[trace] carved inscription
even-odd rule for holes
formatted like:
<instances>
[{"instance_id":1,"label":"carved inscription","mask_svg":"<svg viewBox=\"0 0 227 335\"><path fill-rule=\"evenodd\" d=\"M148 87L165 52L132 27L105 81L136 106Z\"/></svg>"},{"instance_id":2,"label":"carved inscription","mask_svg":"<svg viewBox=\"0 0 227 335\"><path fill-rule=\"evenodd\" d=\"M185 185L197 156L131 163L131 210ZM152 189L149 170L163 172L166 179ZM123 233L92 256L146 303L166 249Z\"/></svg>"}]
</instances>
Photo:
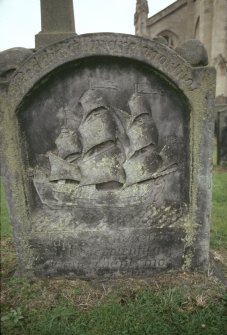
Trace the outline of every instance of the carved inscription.
<instances>
[{"instance_id":1,"label":"carved inscription","mask_svg":"<svg viewBox=\"0 0 227 335\"><path fill-rule=\"evenodd\" d=\"M38 80L48 72L66 62L79 59L88 56L96 55L117 56L122 56L141 60L159 69L168 75L172 77L173 80L177 79L185 85L188 90L194 90L193 81L191 75L191 71L173 51L165 50L164 46L157 46L154 42L141 40L136 37L120 35L116 40L112 34L104 35L98 34L95 36L82 36L63 41L39 51L27 61L25 65L15 75L10 84L9 93L13 109L22 97L34 84Z\"/></svg>"},{"instance_id":2,"label":"carved inscription","mask_svg":"<svg viewBox=\"0 0 227 335\"><path fill-rule=\"evenodd\" d=\"M100 247L96 247L96 251L95 256L99 259L103 259L122 258L128 257L141 259L142 258L154 258L158 255L164 254L165 256L171 258L172 254L172 250L168 248L164 248L156 247L147 244L146 239L143 235L139 236L138 235L138 239L134 246L128 247L128 241L124 236L123 238L117 237L112 244L114 246L109 246L105 245L105 248ZM81 253L85 252L87 246L81 242L79 246L70 242L70 239L62 238L63 239L53 240L53 249L57 254L57 250L61 250L61 253L70 258ZM153 241L153 235L152 238Z\"/></svg>"},{"instance_id":3,"label":"carved inscription","mask_svg":"<svg viewBox=\"0 0 227 335\"><path fill-rule=\"evenodd\" d=\"M79 235L78 239L67 237L58 239L54 238L45 246L42 241L39 247L42 251L43 256L37 259L38 264L51 272L53 268L57 271L63 271L67 273L72 272L83 276L89 275L90 271L97 274L105 274L117 272L139 275L140 274L148 274L154 271L169 268L176 262L181 262L181 254L183 246L181 242L172 235L166 236L162 236L145 232L140 233L136 230L130 235L122 233L121 235L115 233L114 239L110 236L100 236L96 234L92 234L88 232L88 240ZM46 263L45 258L50 252L52 255L52 261ZM172 247L166 245L168 240ZM163 246L159 245L163 240ZM171 243L176 240L174 245Z\"/></svg>"},{"instance_id":4,"label":"carved inscription","mask_svg":"<svg viewBox=\"0 0 227 335\"><path fill-rule=\"evenodd\" d=\"M167 268L171 268L172 264L170 260L162 259L142 260L138 262L130 260L123 260L125 261L116 260L104 259L99 262L92 264L96 272L90 270L87 265L82 262L75 260L65 261L64 263L60 263L56 261L49 262L48 266L46 266L46 271L48 275L53 275L55 276L62 273L65 273L69 275L74 275L84 277L93 277L105 275L105 276L114 275L115 272L118 277L119 273L123 274L139 276L137 275L149 275L153 273ZM38 275L42 274L42 270L39 270Z\"/></svg>"}]
</instances>

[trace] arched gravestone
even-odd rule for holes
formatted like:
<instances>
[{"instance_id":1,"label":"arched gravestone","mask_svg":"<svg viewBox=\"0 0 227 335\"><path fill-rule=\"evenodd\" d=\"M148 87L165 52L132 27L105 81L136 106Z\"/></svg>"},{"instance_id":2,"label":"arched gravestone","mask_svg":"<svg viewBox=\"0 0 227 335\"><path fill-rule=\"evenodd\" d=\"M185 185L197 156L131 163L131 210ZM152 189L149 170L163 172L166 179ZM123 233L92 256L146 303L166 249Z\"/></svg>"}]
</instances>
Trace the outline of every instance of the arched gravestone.
<instances>
[{"instance_id":1,"label":"arched gravestone","mask_svg":"<svg viewBox=\"0 0 227 335\"><path fill-rule=\"evenodd\" d=\"M214 95L214 69L207 67L193 68L173 50L155 41L127 35L105 33L84 35L59 42L36 52L24 62L11 79L2 104L3 116L3 174L19 261L19 273L29 275L83 277L87 278L148 275L170 269L194 269L207 270L208 264L211 193L210 189L213 123L212 114Z\"/></svg>"}]
</instances>

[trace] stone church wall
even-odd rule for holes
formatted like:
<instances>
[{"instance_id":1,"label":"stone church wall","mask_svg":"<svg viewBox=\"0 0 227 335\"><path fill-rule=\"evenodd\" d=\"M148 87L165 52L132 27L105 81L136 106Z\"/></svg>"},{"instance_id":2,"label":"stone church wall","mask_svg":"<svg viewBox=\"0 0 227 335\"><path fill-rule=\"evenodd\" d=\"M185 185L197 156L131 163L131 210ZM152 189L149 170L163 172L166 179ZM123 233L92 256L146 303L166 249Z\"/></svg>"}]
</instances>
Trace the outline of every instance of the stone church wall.
<instances>
[{"instance_id":1,"label":"stone church wall","mask_svg":"<svg viewBox=\"0 0 227 335\"><path fill-rule=\"evenodd\" d=\"M174 49L188 39L197 39L201 41L207 50L209 65L214 66L216 70L216 111L227 110L227 0L178 0L163 10L151 17L148 17L149 11L146 0L137 0L137 8L135 24L136 34L150 38L158 36L162 36L166 38L170 47ZM142 14L144 23L145 20L146 25L140 26L141 21L140 17Z\"/></svg>"}]
</instances>

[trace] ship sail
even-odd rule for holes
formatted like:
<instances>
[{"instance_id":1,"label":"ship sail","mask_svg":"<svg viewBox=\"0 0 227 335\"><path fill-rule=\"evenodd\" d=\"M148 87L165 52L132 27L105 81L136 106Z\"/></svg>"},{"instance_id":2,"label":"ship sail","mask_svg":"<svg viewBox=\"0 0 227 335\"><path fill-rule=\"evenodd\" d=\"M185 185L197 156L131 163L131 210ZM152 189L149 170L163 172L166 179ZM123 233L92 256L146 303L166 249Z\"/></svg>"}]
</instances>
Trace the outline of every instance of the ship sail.
<instances>
[{"instance_id":1,"label":"ship sail","mask_svg":"<svg viewBox=\"0 0 227 335\"><path fill-rule=\"evenodd\" d=\"M158 137L158 132L153 120L148 114L142 114L136 118L133 122L131 126L127 129L127 133L130 141L130 148L129 157L133 155L135 152L146 147L151 144L156 145Z\"/></svg>"},{"instance_id":2,"label":"ship sail","mask_svg":"<svg viewBox=\"0 0 227 335\"><path fill-rule=\"evenodd\" d=\"M82 105L83 111L83 116L82 123L89 115L90 114L96 110L101 109L106 109L107 108L103 98L98 93L97 91L93 89L88 89L90 90L85 91L81 97L80 100L80 104Z\"/></svg>"},{"instance_id":3,"label":"ship sail","mask_svg":"<svg viewBox=\"0 0 227 335\"><path fill-rule=\"evenodd\" d=\"M130 149L125 162L123 165L126 175L126 181L125 186L129 186L137 183L151 179L153 175L160 167L162 163L162 159L157 151L158 135L158 131L155 124L149 107L144 100L144 97L135 93L134 93L131 98L129 102L129 106L131 111L131 121L127 129L127 133L129 138L130 144Z\"/></svg>"},{"instance_id":4,"label":"ship sail","mask_svg":"<svg viewBox=\"0 0 227 335\"><path fill-rule=\"evenodd\" d=\"M122 165L124 161L125 157L120 148L115 144L117 143L108 142L101 148L99 148L100 150L87 155L79 162L79 166L81 173L81 179L80 186L99 184L102 184L110 182L117 182L120 184L124 184L125 180L125 173Z\"/></svg>"},{"instance_id":5,"label":"ship sail","mask_svg":"<svg viewBox=\"0 0 227 335\"><path fill-rule=\"evenodd\" d=\"M154 150L152 145L147 147L146 147L138 151L129 159L123 164L126 174L126 181L125 186L128 186L151 179L152 179L154 173L157 171L161 164L162 160L160 156L157 152L153 151Z\"/></svg>"},{"instance_id":6,"label":"ship sail","mask_svg":"<svg viewBox=\"0 0 227 335\"><path fill-rule=\"evenodd\" d=\"M179 161L179 158L180 144L175 136L169 136L166 140L167 140L167 142L165 146L162 149L160 153L161 158L162 156L163 163L161 168L161 172L162 171L166 170L175 166L176 167ZM182 149L183 151L183 146Z\"/></svg>"},{"instance_id":7,"label":"ship sail","mask_svg":"<svg viewBox=\"0 0 227 335\"><path fill-rule=\"evenodd\" d=\"M81 144L79 140L78 135L77 133L71 130L64 127L65 128L62 128L60 133L55 142L56 145L58 150L58 154L61 158L66 159L70 161L73 160L79 156L81 152Z\"/></svg>"},{"instance_id":8,"label":"ship sail","mask_svg":"<svg viewBox=\"0 0 227 335\"><path fill-rule=\"evenodd\" d=\"M49 179L50 181L67 180L72 180L77 181L79 182L81 178L80 173L78 166L75 165L64 160L56 155L52 153L49 153L49 158L51 169L51 173Z\"/></svg>"},{"instance_id":9,"label":"ship sail","mask_svg":"<svg viewBox=\"0 0 227 335\"><path fill-rule=\"evenodd\" d=\"M85 154L92 148L106 142L111 141L116 141L116 130L115 123L111 114L110 115L109 109L102 108L92 112L85 120L85 121L80 124L79 131L82 139L83 147L83 154Z\"/></svg>"},{"instance_id":10,"label":"ship sail","mask_svg":"<svg viewBox=\"0 0 227 335\"><path fill-rule=\"evenodd\" d=\"M146 100L143 97L143 96L136 93L134 93L131 97L128 103L131 113L131 123L133 123L137 117L145 114L150 115L150 107Z\"/></svg>"}]
</instances>

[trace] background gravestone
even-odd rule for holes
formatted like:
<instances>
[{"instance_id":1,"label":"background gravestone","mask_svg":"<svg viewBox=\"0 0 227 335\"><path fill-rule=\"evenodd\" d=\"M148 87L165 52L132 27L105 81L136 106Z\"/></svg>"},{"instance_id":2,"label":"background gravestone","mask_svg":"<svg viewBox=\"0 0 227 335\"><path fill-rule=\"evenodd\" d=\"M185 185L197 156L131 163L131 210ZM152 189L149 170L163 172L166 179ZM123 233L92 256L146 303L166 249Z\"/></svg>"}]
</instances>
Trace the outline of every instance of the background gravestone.
<instances>
[{"instance_id":1,"label":"background gravestone","mask_svg":"<svg viewBox=\"0 0 227 335\"><path fill-rule=\"evenodd\" d=\"M217 154L218 158L217 161L218 165L220 165L227 166L227 111L223 110L224 111L217 112Z\"/></svg>"},{"instance_id":2,"label":"background gravestone","mask_svg":"<svg viewBox=\"0 0 227 335\"><path fill-rule=\"evenodd\" d=\"M4 111L2 133L3 145L4 179L19 260L19 273L28 275L84 277L88 278L148 275L169 269L189 268L206 270L208 266L211 190L210 192L213 124L212 113L214 97L214 69L207 67L193 67L174 51L156 41L152 41L128 35L114 34L91 34L69 39L39 50L27 60L11 79L8 86L4 91L5 97L0 108Z\"/></svg>"},{"instance_id":3,"label":"background gravestone","mask_svg":"<svg viewBox=\"0 0 227 335\"><path fill-rule=\"evenodd\" d=\"M73 1L71 0L40 0L41 12L41 26L42 30L35 37L35 47L39 48L73 36L75 35L75 27L74 16Z\"/></svg>"}]
</instances>

